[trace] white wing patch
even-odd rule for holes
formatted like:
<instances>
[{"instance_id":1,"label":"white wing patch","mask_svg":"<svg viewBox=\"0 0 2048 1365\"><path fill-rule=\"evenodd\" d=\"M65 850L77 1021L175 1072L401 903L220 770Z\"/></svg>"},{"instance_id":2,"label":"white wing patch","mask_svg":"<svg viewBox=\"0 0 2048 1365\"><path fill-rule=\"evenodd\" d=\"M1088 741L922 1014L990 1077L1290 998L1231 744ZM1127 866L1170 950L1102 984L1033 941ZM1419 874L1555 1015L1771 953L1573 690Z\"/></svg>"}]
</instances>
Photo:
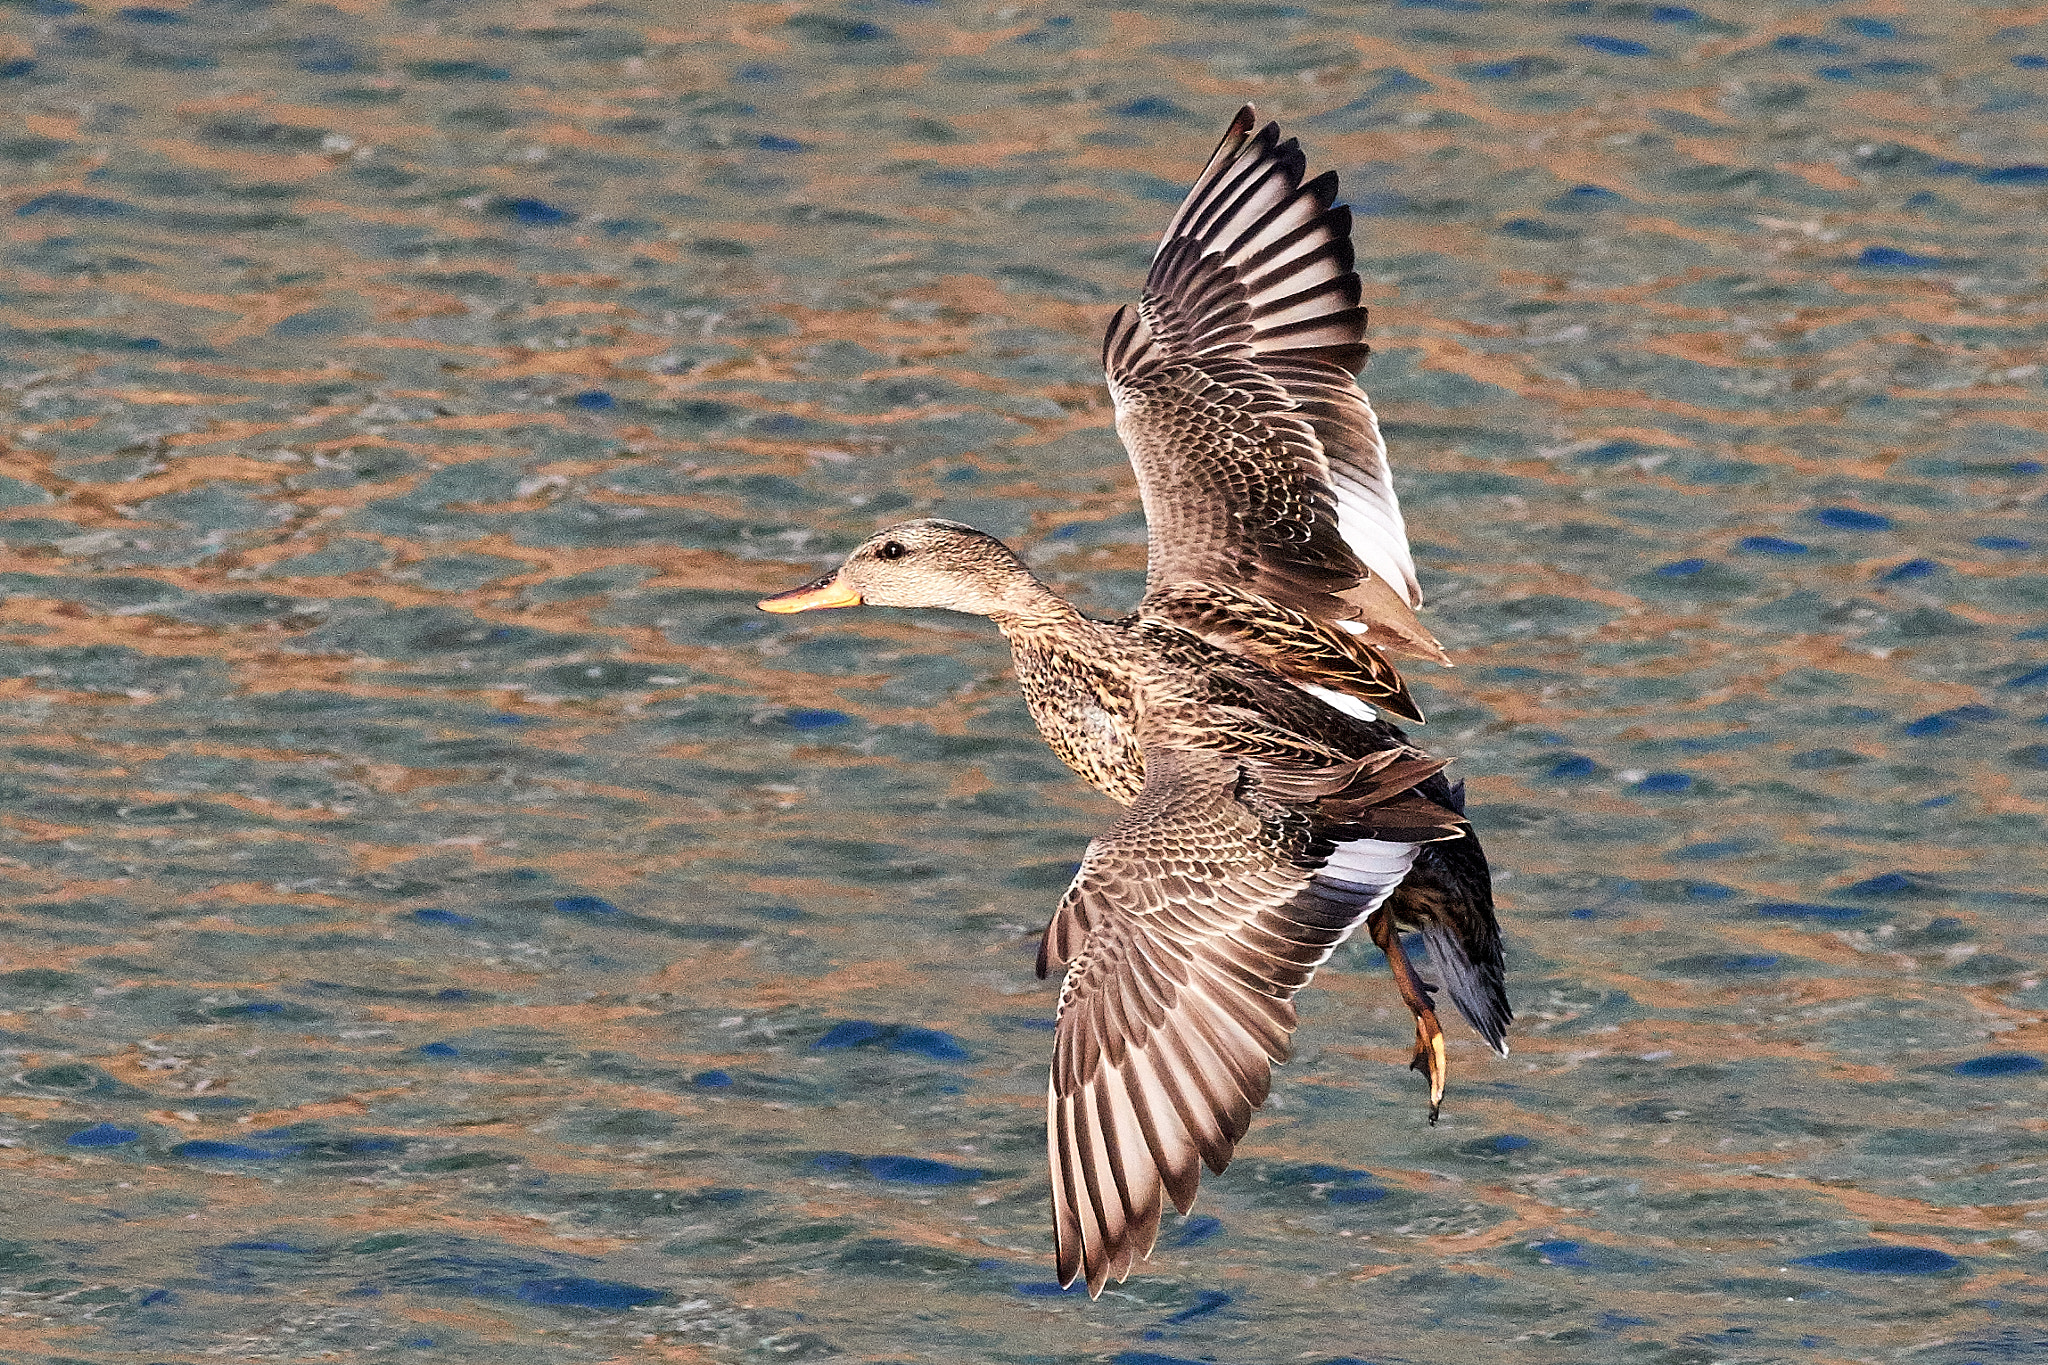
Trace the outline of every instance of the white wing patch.
<instances>
[{"instance_id":1,"label":"white wing patch","mask_svg":"<svg viewBox=\"0 0 2048 1365\"><path fill-rule=\"evenodd\" d=\"M1357 698L1313 685L1296 683L1299 688L1337 710L1358 719L1369 722L1379 719L1377 711L1367 703ZM1348 627L1359 623L1343 622Z\"/></svg>"},{"instance_id":2,"label":"white wing patch","mask_svg":"<svg viewBox=\"0 0 2048 1365\"><path fill-rule=\"evenodd\" d=\"M1421 845L1365 838L1338 844L1316 880L1343 884L1346 888L1372 892L1370 900L1362 903L1353 927L1381 905L1407 875Z\"/></svg>"},{"instance_id":3,"label":"white wing patch","mask_svg":"<svg viewBox=\"0 0 2048 1365\"><path fill-rule=\"evenodd\" d=\"M1372 441L1367 449L1343 452L1349 463L1368 466L1364 476L1338 457L1329 459L1331 484L1336 504L1339 534L1360 561L1393 589L1412 608L1421 602L1404 520L1387 465L1384 442L1369 401L1361 392L1356 396Z\"/></svg>"}]
</instances>

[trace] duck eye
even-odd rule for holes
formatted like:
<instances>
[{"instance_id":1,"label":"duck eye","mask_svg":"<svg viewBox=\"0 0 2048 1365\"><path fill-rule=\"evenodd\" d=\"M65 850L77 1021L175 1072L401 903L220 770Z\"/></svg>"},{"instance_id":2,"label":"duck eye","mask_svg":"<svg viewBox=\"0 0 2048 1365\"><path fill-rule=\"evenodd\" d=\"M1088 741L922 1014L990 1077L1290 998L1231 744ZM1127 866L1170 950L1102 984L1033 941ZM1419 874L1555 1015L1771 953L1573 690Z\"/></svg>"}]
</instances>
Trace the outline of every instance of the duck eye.
<instances>
[{"instance_id":1,"label":"duck eye","mask_svg":"<svg viewBox=\"0 0 2048 1365\"><path fill-rule=\"evenodd\" d=\"M877 557L883 560L892 561L904 557L908 552L908 548L898 541L891 540L884 543L877 549Z\"/></svg>"}]
</instances>

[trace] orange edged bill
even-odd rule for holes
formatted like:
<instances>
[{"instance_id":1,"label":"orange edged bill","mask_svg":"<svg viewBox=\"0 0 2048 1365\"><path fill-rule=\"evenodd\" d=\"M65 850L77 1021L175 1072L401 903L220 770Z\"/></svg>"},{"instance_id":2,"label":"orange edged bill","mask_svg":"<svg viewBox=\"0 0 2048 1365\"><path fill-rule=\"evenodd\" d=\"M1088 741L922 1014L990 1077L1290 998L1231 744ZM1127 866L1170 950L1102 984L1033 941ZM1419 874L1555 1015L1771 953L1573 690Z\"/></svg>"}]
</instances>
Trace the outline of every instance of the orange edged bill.
<instances>
[{"instance_id":1,"label":"orange edged bill","mask_svg":"<svg viewBox=\"0 0 2048 1365\"><path fill-rule=\"evenodd\" d=\"M838 582L838 570L797 588L762 599L758 603L759 608L773 613L786 614L815 609L860 605L863 600L858 592Z\"/></svg>"}]
</instances>

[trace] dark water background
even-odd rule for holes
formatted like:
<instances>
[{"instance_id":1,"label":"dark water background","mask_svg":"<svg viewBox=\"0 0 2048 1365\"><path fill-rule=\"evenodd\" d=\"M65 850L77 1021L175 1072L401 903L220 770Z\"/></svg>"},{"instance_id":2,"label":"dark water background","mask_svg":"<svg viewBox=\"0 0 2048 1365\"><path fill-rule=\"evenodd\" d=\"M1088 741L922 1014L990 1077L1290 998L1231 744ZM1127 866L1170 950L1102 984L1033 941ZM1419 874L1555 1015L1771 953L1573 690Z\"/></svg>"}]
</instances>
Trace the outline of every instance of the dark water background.
<instances>
[{"instance_id":1,"label":"dark water background","mask_svg":"<svg viewBox=\"0 0 2048 1365\"><path fill-rule=\"evenodd\" d=\"M2048 883L2041 847L2048 778L2047 10L1889 3L1161 3L1111 12L1029 4L8 3L0 12L0 591L0 1180L0 1353L10 1362L762 1360L1372 1362L2048 1361ZM1457 757L1498 873L1519 1025L1505 1062L1457 1028L1445 1121L1428 1128L1400 1007L1374 951L1350 947L1305 997L1299 1052L1234 1166L1132 1281L1094 1304L1051 1287L1040 1101L1054 993L1031 975L1036 932L1107 809L1032 734L993 630L964 617L875 612L769 619L751 601L809 575L886 519L934 511L1009 537L1066 590L1111 609L1138 591L1143 526L1098 380L1098 334L1232 109L1249 97L1344 174L1379 348L1370 369L1449 671L1415 667L1431 747Z\"/></svg>"}]
</instances>

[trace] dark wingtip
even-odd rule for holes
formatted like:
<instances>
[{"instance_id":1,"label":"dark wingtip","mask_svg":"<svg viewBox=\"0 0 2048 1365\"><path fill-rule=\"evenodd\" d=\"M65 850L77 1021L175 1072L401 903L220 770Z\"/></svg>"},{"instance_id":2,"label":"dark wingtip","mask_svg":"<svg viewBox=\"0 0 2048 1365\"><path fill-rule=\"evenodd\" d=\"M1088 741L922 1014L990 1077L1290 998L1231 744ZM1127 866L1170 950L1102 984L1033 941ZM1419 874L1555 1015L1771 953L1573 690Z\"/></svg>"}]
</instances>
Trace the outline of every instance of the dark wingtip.
<instances>
[{"instance_id":1,"label":"dark wingtip","mask_svg":"<svg viewBox=\"0 0 2048 1365\"><path fill-rule=\"evenodd\" d=\"M1326 170L1302 185L1302 192L1313 195L1322 210L1330 210L1336 199L1339 185L1339 176L1335 170ZM1337 231L1332 235L1343 236L1348 232L1350 224L1348 207L1337 210L1346 214L1341 231Z\"/></svg>"},{"instance_id":2,"label":"dark wingtip","mask_svg":"<svg viewBox=\"0 0 2048 1365\"><path fill-rule=\"evenodd\" d=\"M1426 717L1410 692L1405 682L1396 675L1397 691L1369 698L1370 703L1418 724L1426 724Z\"/></svg>"}]
</instances>

